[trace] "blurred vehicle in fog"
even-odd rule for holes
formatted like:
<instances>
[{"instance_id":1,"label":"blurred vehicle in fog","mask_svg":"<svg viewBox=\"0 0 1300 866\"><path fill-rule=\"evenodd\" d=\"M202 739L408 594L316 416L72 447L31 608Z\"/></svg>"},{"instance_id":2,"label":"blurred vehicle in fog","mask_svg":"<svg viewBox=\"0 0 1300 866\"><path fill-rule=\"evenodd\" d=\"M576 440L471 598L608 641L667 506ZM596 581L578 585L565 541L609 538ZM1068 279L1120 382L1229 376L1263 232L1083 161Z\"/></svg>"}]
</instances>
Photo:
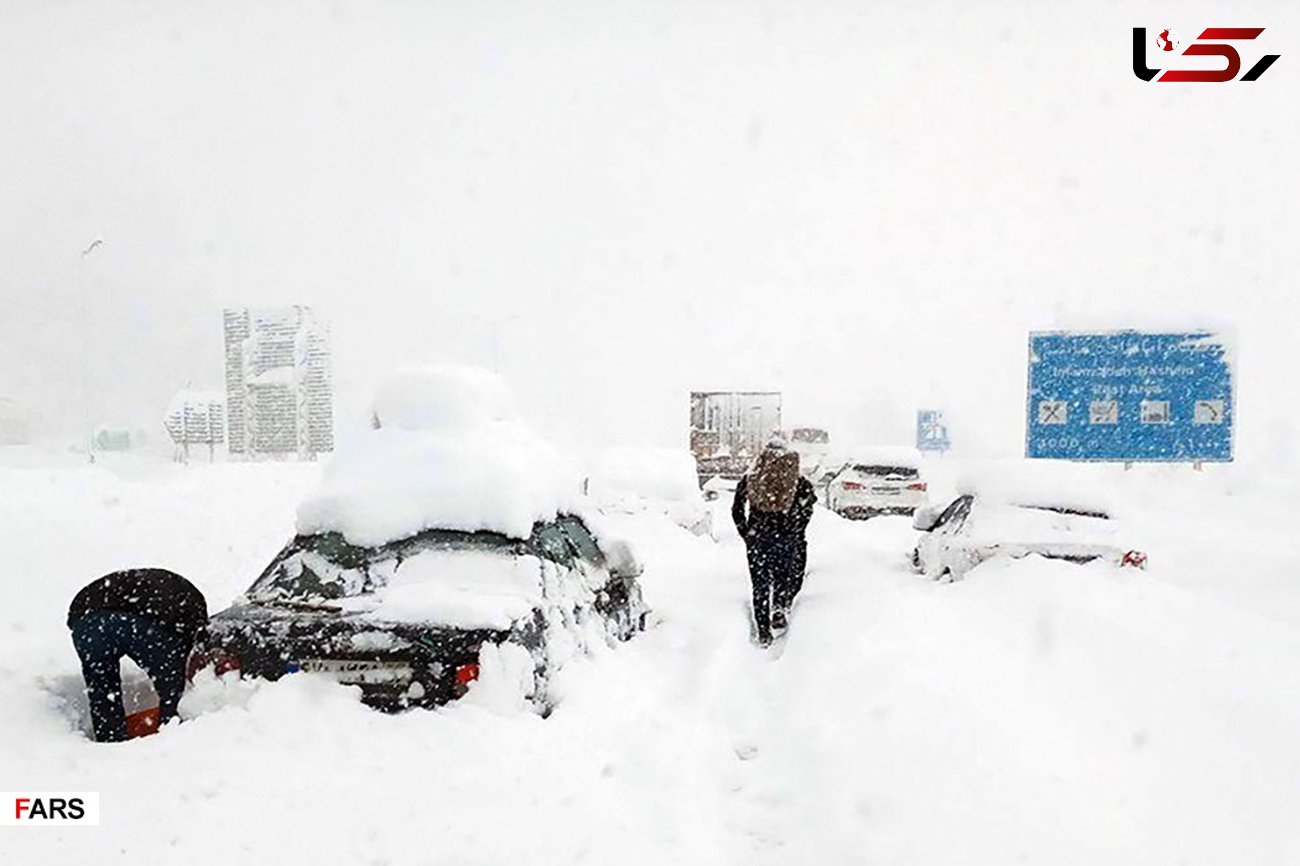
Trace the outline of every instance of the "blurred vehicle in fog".
<instances>
[{"instance_id":1,"label":"blurred vehicle in fog","mask_svg":"<svg viewBox=\"0 0 1300 866\"><path fill-rule=\"evenodd\" d=\"M711 534L712 515L706 504L706 495L698 485L697 468L691 454L685 449L620 447L605 450L592 463L586 481L586 492L596 506L606 513L656 513L664 515L677 524L697 535Z\"/></svg>"},{"instance_id":2,"label":"blurred vehicle in fog","mask_svg":"<svg viewBox=\"0 0 1300 866\"><path fill-rule=\"evenodd\" d=\"M831 448L829 432L824 429L812 427L796 427L789 432L789 443L791 450L798 454L800 459L800 471L803 476L814 481L822 470L823 465L830 455Z\"/></svg>"},{"instance_id":3,"label":"blurred vehicle in fog","mask_svg":"<svg viewBox=\"0 0 1300 866\"><path fill-rule=\"evenodd\" d=\"M690 399L690 447L697 464L698 483L702 487L710 478L721 477L737 480L748 471L752 462L768 439L781 428L781 392L767 391L717 391L713 392L692 392Z\"/></svg>"}]
</instances>

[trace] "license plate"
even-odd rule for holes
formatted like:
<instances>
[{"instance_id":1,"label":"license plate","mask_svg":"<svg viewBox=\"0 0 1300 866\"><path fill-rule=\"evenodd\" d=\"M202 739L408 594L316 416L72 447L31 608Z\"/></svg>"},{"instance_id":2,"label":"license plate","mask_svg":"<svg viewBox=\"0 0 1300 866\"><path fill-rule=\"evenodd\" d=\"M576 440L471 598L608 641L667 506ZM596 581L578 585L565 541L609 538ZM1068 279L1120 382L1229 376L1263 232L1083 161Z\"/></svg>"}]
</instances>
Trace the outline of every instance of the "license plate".
<instances>
[{"instance_id":1,"label":"license plate","mask_svg":"<svg viewBox=\"0 0 1300 866\"><path fill-rule=\"evenodd\" d=\"M892 487L877 487L872 489L873 494L886 495L898 495L901 493L900 489Z\"/></svg>"},{"instance_id":2,"label":"license plate","mask_svg":"<svg viewBox=\"0 0 1300 866\"><path fill-rule=\"evenodd\" d=\"M325 659L303 659L299 664L300 670L329 676L341 683L352 684L384 684L409 682L413 676L413 670L409 663L384 661Z\"/></svg>"}]
</instances>

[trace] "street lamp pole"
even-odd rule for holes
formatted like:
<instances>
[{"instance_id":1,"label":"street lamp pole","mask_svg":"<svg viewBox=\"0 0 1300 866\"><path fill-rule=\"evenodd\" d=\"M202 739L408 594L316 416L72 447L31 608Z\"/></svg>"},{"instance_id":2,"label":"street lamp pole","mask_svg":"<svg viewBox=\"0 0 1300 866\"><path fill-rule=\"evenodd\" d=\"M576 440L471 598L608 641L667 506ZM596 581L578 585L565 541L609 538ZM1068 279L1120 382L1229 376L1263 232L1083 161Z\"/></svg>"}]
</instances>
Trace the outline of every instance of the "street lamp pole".
<instances>
[{"instance_id":1,"label":"street lamp pole","mask_svg":"<svg viewBox=\"0 0 1300 866\"><path fill-rule=\"evenodd\" d=\"M89 314L89 300L87 291L84 259L104 243L103 238L96 238L81 251L78 272L78 291L83 332L82 359L82 412L88 459L91 464L95 463L94 444L94 435L90 412L90 400L91 396L90 375L92 336L92 325Z\"/></svg>"}]
</instances>

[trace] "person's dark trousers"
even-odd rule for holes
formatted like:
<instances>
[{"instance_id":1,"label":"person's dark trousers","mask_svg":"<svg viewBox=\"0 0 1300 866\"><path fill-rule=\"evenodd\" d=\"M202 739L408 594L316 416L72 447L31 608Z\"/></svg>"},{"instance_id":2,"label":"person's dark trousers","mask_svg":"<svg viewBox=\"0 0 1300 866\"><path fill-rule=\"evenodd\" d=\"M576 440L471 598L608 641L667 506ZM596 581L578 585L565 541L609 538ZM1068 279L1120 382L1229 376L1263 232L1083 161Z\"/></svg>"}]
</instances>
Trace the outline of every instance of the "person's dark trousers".
<instances>
[{"instance_id":1,"label":"person's dark trousers","mask_svg":"<svg viewBox=\"0 0 1300 866\"><path fill-rule=\"evenodd\" d=\"M773 577L773 602L775 609L788 614L795 598L802 585L802 578L806 549L800 538L784 538L777 547L776 566Z\"/></svg>"},{"instance_id":2,"label":"person's dark trousers","mask_svg":"<svg viewBox=\"0 0 1300 866\"><path fill-rule=\"evenodd\" d=\"M91 611L72 624L72 639L82 664L96 741L104 742L126 740L126 724L121 692L120 660L128 656L150 676L160 700L160 724L165 724L177 715L177 706L184 688L187 658L190 648L184 636L143 615L112 611Z\"/></svg>"},{"instance_id":3,"label":"person's dark trousers","mask_svg":"<svg viewBox=\"0 0 1300 866\"><path fill-rule=\"evenodd\" d=\"M794 541L794 551L793 566L790 576L787 610L801 589L806 574L807 560L807 537L801 534Z\"/></svg>"},{"instance_id":4,"label":"person's dark trousers","mask_svg":"<svg viewBox=\"0 0 1300 866\"><path fill-rule=\"evenodd\" d=\"M771 638L771 607L773 591L779 566L779 553L776 545L769 539L761 535L755 535L746 540L747 556L752 588L752 598L753 612L758 636L762 639Z\"/></svg>"},{"instance_id":5,"label":"person's dark trousers","mask_svg":"<svg viewBox=\"0 0 1300 866\"><path fill-rule=\"evenodd\" d=\"M770 637L772 608L787 613L802 583L800 568L798 539L782 533L764 533L760 532L747 538L747 553L753 593L753 610L759 637Z\"/></svg>"}]
</instances>

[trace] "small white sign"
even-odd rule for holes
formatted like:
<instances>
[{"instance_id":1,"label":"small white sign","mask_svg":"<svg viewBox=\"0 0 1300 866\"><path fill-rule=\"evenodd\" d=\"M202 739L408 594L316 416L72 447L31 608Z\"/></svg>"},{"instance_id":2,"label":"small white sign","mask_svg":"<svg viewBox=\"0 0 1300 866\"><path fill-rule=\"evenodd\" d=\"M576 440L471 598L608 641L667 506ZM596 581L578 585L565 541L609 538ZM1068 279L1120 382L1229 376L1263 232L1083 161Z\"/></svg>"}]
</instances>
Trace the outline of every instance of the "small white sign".
<instances>
[{"instance_id":1,"label":"small white sign","mask_svg":"<svg viewBox=\"0 0 1300 866\"><path fill-rule=\"evenodd\" d=\"M1142 424L1168 424L1171 420L1169 401L1149 401L1141 401L1140 418Z\"/></svg>"},{"instance_id":2,"label":"small white sign","mask_svg":"<svg viewBox=\"0 0 1300 866\"><path fill-rule=\"evenodd\" d=\"M1089 420L1092 425L1113 425L1118 424L1118 401L1111 400L1109 401L1093 401L1090 405Z\"/></svg>"},{"instance_id":3,"label":"small white sign","mask_svg":"<svg viewBox=\"0 0 1300 866\"><path fill-rule=\"evenodd\" d=\"M1195 402L1193 423L1197 425L1224 424L1224 418L1225 404L1223 400L1199 400Z\"/></svg>"},{"instance_id":4,"label":"small white sign","mask_svg":"<svg viewBox=\"0 0 1300 866\"><path fill-rule=\"evenodd\" d=\"M1038 403L1038 420L1040 425L1063 425L1067 424L1068 405L1065 401L1045 400Z\"/></svg>"},{"instance_id":5,"label":"small white sign","mask_svg":"<svg viewBox=\"0 0 1300 866\"><path fill-rule=\"evenodd\" d=\"M30 826L99 825L99 792L45 792L29 791L25 792L0 792L0 826Z\"/></svg>"}]
</instances>

